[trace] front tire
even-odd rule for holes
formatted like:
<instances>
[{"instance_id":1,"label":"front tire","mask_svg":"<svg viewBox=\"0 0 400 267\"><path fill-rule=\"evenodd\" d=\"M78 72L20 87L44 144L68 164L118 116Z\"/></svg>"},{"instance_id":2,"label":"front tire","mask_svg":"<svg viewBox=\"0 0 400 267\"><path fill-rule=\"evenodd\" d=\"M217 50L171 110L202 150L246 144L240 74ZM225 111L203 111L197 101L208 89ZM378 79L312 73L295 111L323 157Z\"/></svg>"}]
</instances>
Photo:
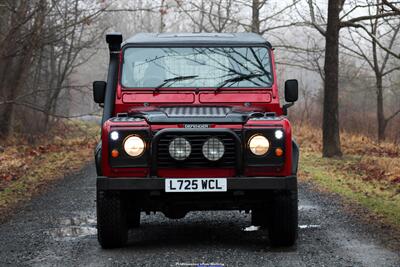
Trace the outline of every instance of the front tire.
<instances>
[{"instance_id":1,"label":"front tire","mask_svg":"<svg viewBox=\"0 0 400 267\"><path fill-rule=\"evenodd\" d=\"M274 194L270 208L269 225L268 230L271 243L272 246L292 246L296 241L298 234L298 201L297 190L291 190L287 191L282 191L278 193Z\"/></svg>"},{"instance_id":2,"label":"front tire","mask_svg":"<svg viewBox=\"0 0 400 267\"><path fill-rule=\"evenodd\" d=\"M97 222L98 240L102 248L115 248L124 246L126 244L128 236L128 230L127 219L124 204L125 204L121 195L119 191L97 191Z\"/></svg>"}]
</instances>

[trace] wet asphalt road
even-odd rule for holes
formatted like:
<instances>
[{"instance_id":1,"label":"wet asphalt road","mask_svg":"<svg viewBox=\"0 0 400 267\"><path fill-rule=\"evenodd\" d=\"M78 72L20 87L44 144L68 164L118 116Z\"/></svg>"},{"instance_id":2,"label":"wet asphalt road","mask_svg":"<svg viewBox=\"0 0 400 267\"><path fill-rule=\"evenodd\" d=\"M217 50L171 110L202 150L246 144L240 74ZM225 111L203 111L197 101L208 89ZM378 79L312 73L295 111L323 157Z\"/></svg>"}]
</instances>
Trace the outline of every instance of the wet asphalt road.
<instances>
[{"instance_id":1,"label":"wet asphalt road","mask_svg":"<svg viewBox=\"0 0 400 267\"><path fill-rule=\"evenodd\" d=\"M213 263L228 266L400 266L400 240L396 239L389 228L383 228L371 223L365 223L346 212L345 206L335 197L324 195L313 190L310 185L301 184L299 190L300 204L299 239L296 247L283 249L274 249L269 246L268 237L265 231L244 231L250 224L250 216L236 212L195 212L180 220L169 220L161 214L146 216L142 214L142 225L140 229L130 233L130 240L128 246L122 249L102 250L97 242L96 235L95 202L95 171L93 166L89 166L77 174L66 178L54 186L45 194L37 198L23 208L7 222L0 226L0 266L12 265L53 266L117 266L121 265L140 266L185 266L190 263Z\"/></svg>"}]
</instances>

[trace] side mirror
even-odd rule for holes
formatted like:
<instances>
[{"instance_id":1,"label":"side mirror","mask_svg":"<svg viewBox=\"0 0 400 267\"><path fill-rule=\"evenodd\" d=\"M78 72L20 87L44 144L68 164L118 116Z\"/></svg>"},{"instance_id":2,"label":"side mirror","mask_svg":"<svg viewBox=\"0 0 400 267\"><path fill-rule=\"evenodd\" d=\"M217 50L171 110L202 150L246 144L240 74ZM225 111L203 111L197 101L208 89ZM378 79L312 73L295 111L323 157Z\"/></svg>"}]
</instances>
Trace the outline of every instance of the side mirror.
<instances>
[{"instance_id":1,"label":"side mirror","mask_svg":"<svg viewBox=\"0 0 400 267\"><path fill-rule=\"evenodd\" d=\"M283 105L283 114L286 115L287 115L287 109L293 105L296 100L297 102L298 98L298 81L295 79L290 79L292 80L287 80L285 83L285 101L289 103Z\"/></svg>"},{"instance_id":2,"label":"side mirror","mask_svg":"<svg viewBox=\"0 0 400 267\"><path fill-rule=\"evenodd\" d=\"M298 81L295 79L290 79L292 80L287 80L285 83L285 101L290 103L295 102L298 100Z\"/></svg>"},{"instance_id":3,"label":"side mirror","mask_svg":"<svg viewBox=\"0 0 400 267\"><path fill-rule=\"evenodd\" d=\"M107 83L103 81L94 81L93 84L93 94L94 102L100 104L104 103L106 87Z\"/></svg>"}]
</instances>

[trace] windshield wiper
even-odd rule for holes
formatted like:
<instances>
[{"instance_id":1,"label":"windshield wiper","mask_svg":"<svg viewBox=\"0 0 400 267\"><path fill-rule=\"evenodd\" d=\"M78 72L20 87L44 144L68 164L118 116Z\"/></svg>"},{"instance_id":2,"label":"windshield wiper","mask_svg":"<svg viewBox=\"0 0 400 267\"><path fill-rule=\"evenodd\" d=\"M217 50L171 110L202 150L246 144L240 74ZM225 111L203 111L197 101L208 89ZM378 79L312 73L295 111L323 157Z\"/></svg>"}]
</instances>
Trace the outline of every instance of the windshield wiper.
<instances>
[{"instance_id":1,"label":"windshield wiper","mask_svg":"<svg viewBox=\"0 0 400 267\"><path fill-rule=\"evenodd\" d=\"M258 73L251 73L249 74L240 74L234 77L227 79L222 82L216 87L215 92L219 91L222 88L227 84L230 83L234 83L239 82L245 80L249 80L253 78L264 76L264 74Z\"/></svg>"},{"instance_id":2,"label":"windshield wiper","mask_svg":"<svg viewBox=\"0 0 400 267\"><path fill-rule=\"evenodd\" d=\"M173 83L184 80L192 79L198 77L198 75L193 75L191 76L179 76L167 79L166 79L159 85L154 88L155 92L158 92L161 87L165 87L168 83L168 85L167 87L171 86Z\"/></svg>"}]
</instances>

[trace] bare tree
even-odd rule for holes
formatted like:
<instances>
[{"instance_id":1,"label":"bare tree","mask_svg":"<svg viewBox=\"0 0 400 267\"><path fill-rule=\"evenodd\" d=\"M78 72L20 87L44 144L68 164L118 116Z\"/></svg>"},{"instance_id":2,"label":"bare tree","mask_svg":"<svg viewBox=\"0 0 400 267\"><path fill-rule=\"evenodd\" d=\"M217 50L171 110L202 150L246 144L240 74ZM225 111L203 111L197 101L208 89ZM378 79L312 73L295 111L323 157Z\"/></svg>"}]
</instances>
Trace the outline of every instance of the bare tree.
<instances>
[{"instance_id":1,"label":"bare tree","mask_svg":"<svg viewBox=\"0 0 400 267\"><path fill-rule=\"evenodd\" d=\"M14 101L19 92L21 91L28 73L34 51L38 46L46 12L46 0L40 0L32 6L26 1L13 2L9 7L11 13L9 30L6 36L1 42L2 74L0 80L0 87L5 98L5 106L2 115L2 122L0 125L0 130L1 134L6 135L12 134L15 127L15 118ZM14 44L20 44L15 49ZM10 73L10 67L14 70ZM13 87L13 91L8 89Z\"/></svg>"},{"instance_id":2,"label":"bare tree","mask_svg":"<svg viewBox=\"0 0 400 267\"><path fill-rule=\"evenodd\" d=\"M379 18L383 11L377 7L381 4L377 0L374 5L368 6L368 12L369 16L374 16L374 18L364 22L362 21L356 24L352 23L350 24L349 33L352 43L352 48L346 47L350 50L364 60L365 60L373 72L375 77L376 93L376 104L377 110L376 114L378 129L378 141L381 141L385 139L385 131L389 122L396 117L400 113L400 109L395 110L393 113L386 117L384 113L384 81L385 77L395 72L400 70L400 67L390 63L390 58L398 58L394 46L399 45L398 40L400 28L400 19L395 19ZM361 28L363 31L353 31L354 28ZM367 42L367 48L363 46L363 42ZM370 54L365 50L370 49ZM356 40L354 35L359 36Z\"/></svg>"},{"instance_id":3,"label":"bare tree","mask_svg":"<svg viewBox=\"0 0 400 267\"><path fill-rule=\"evenodd\" d=\"M1 117L0 134L6 136L12 134L15 129L32 132L32 121L35 121L36 128L47 129L38 125L48 126L49 118L56 116L56 109L63 109L63 117L68 116L68 102L58 105L59 98L70 94L67 91L74 87L69 84L68 79L75 68L84 63L94 52L83 55L82 51L97 41L97 36L102 34L98 31L85 31L101 13L101 9L85 0L67 0L59 1L37 0L33 1L23 0L3 1L2 12L5 16L1 18L7 23L1 28L0 45L0 111Z\"/></svg>"},{"instance_id":4,"label":"bare tree","mask_svg":"<svg viewBox=\"0 0 400 267\"><path fill-rule=\"evenodd\" d=\"M200 2L194 1L185 4L180 1L176 0L178 4L179 10L185 14L197 28L197 32L218 32L235 31L240 25L236 18L238 17L240 10L237 6L234 5L235 1L231 0L213 0L207 1L201 0Z\"/></svg>"},{"instance_id":5,"label":"bare tree","mask_svg":"<svg viewBox=\"0 0 400 267\"><path fill-rule=\"evenodd\" d=\"M322 15L318 21L314 7L315 5L312 0L308 0L310 16L310 20L305 22L314 28L326 38L326 48L324 72L325 74L323 123L323 156L327 157L340 156L342 155L340 144L339 121L339 108L338 68L339 61L338 59L339 49L339 30L346 27L363 28L360 22L381 18L387 18L397 16L398 12L393 4L386 1L382 4L382 12L378 14L371 14L354 17L350 17L359 9L366 6L357 3L353 6L341 16L339 15L343 10L345 0L330 0L328 6L328 19L326 25L326 30L324 29L325 21ZM394 54L391 50L386 47L377 40L375 41L381 48L386 50L390 53ZM383 9L384 6L389 8L389 10Z\"/></svg>"}]
</instances>

